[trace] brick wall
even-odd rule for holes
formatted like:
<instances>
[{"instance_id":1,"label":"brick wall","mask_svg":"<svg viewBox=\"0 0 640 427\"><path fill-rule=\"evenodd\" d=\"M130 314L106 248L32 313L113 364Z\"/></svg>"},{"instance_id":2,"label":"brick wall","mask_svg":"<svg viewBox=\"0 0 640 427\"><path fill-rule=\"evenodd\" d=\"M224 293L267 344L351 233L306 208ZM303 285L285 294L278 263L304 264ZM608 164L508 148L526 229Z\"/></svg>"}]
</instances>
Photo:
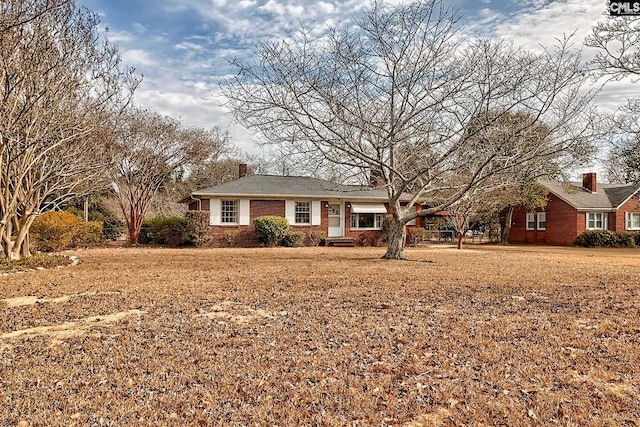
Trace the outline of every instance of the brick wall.
<instances>
[{"instance_id":1,"label":"brick wall","mask_svg":"<svg viewBox=\"0 0 640 427\"><path fill-rule=\"evenodd\" d=\"M617 212L617 216L612 224L615 223L616 230L622 232L626 231L625 228L625 212L640 212L640 193L630 199L619 208Z\"/></svg>"},{"instance_id":2,"label":"brick wall","mask_svg":"<svg viewBox=\"0 0 640 427\"><path fill-rule=\"evenodd\" d=\"M252 223L255 218L268 215L273 216L285 216L285 204L284 200L250 200L250 220Z\"/></svg>"},{"instance_id":3,"label":"brick wall","mask_svg":"<svg viewBox=\"0 0 640 427\"><path fill-rule=\"evenodd\" d=\"M210 211L210 199L201 199L199 204L198 206L198 201L194 201L189 204L189 210L195 210Z\"/></svg>"},{"instance_id":4,"label":"brick wall","mask_svg":"<svg viewBox=\"0 0 640 427\"><path fill-rule=\"evenodd\" d=\"M581 212L577 212L573 207L550 193L548 203L544 210L546 212L546 230L526 230L526 215L527 211L524 207L519 206L514 209L512 226L509 241L518 244L526 243L535 244L573 245L574 238L578 234L578 230L584 230L585 224L585 214ZM544 211L541 209L537 209L537 212Z\"/></svg>"},{"instance_id":5,"label":"brick wall","mask_svg":"<svg viewBox=\"0 0 640 427\"><path fill-rule=\"evenodd\" d=\"M259 246L260 242L255 234L255 230L253 225L243 226L226 226L212 226L207 233L211 246ZM285 217L285 200L250 200L250 221L252 225L254 218L268 215ZM321 222L319 226L304 225L300 226L290 224L290 231L301 232L308 234L313 231L318 231L327 234L328 226L328 202L323 200L320 204L321 208ZM209 207L209 201L207 198L207 211Z\"/></svg>"}]
</instances>

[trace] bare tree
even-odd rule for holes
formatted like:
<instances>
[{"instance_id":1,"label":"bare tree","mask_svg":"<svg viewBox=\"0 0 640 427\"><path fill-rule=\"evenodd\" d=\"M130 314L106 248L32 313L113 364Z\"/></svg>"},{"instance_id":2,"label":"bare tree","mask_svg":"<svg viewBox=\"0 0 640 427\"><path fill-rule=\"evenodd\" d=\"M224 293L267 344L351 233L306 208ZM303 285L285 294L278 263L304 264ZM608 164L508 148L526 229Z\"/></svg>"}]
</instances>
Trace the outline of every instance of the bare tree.
<instances>
[{"instance_id":1,"label":"bare tree","mask_svg":"<svg viewBox=\"0 0 640 427\"><path fill-rule=\"evenodd\" d=\"M178 171L185 167L205 161L212 153L216 153L225 142L219 139L219 134L215 131L208 131L200 128L184 129L177 120L145 110L132 110L123 122L118 144L117 165L112 176L115 194L128 226L130 243L137 244L143 221L157 191Z\"/></svg>"},{"instance_id":2,"label":"bare tree","mask_svg":"<svg viewBox=\"0 0 640 427\"><path fill-rule=\"evenodd\" d=\"M640 20L634 16L623 16L621 17L609 17L604 21L600 22L594 27L590 36L586 38L585 45L597 49L596 57L591 61L591 65L596 76L600 77L604 76L614 80L630 77L635 81L640 77ZM605 164L607 169L609 180L620 182L640 184L640 101L637 97L628 100L627 104L621 107L612 115L609 145L609 154Z\"/></svg>"},{"instance_id":3,"label":"bare tree","mask_svg":"<svg viewBox=\"0 0 640 427\"><path fill-rule=\"evenodd\" d=\"M619 79L631 75L640 76L640 20L632 15L613 18L609 17L604 21L598 23L593 29L591 35L585 39L585 45L599 50L591 63L597 75L602 76L608 76L615 79Z\"/></svg>"},{"instance_id":4,"label":"bare tree","mask_svg":"<svg viewBox=\"0 0 640 427\"><path fill-rule=\"evenodd\" d=\"M223 88L238 121L258 131L270 143L286 146L294 153L360 170L378 170L387 190L391 216L386 258L402 259L406 223L419 215L431 214L447 207L495 176L510 177L535 159L553 159L559 163L568 163L591 143L593 128L591 102L594 94L583 90L587 77L583 71L580 55L564 40L555 49L538 53L528 52L503 41L461 37L455 13L442 0L425 0L395 7L375 3L356 24L345 31L330 27L322 37L313 39L305 31L292 39L259 45L256 62L232 61L237 71ZM544 146L527 138L512 140L477 139L475 134L492 131L502 114L525 112L527 116L513 132L525 131L543 122L549 128ZM417 213L411 205L431 199L440 201ZM474 132L467 132L470 121L483 116L490 119L480 121ZM409 206L401 206L400 199L407 191L413 195Z\"/></svg>"},{"instance_id":5,"label":"bare tree","mask_svg":"<svg viewBox=\"0 0 640 427\"><path fill-rule=\"evenodd\" d=\"M636 98L628 100L627 104L619 108L615 113L611 115L609 122L610 126L610 133L607 141L609 148L609 153L605 162L608 177L610 181L627 183L640 185L640 98Z\"/></svg>"},{"instance_id":6,"label":"bare tree","mask_svg":"<svg viewBox=\"0 0 640 427\"><path fill-rule=\"evenodd\" d=\"M98 16L68 0L46 0L24 1L2 1L0 25L0 234L4 256L18 258L30 255L28 231L38 213L54 208L65 201L84 193L100 183L110 162L107 126L111 118L128 103L139 81L131 69L122 68L117 50L97 33Z\"/></svg>"}]
</instances>

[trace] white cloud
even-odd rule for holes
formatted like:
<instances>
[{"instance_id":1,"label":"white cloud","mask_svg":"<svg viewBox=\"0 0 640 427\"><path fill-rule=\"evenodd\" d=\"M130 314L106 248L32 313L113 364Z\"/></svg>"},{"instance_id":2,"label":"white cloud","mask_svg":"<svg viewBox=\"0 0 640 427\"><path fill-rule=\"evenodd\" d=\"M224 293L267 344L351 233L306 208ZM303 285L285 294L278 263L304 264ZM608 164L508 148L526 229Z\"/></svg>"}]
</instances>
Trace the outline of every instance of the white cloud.
<instances>
[{"instance_id":1,"label":"white cloud","mask_svg":"<svg viewBox=\"0 0 640 427\"><path fill-rule=\"evenodd\" d=\"M202 50L203 48L202 46L191 42L183 42L176 45L175 44L175 48L179 50Z\"/></svg>"},{"instance_id":2,"label":"white cloud","mask_svg":"<svg viewBox=\"0 0 640 427\"><path fill-rule=\"evenodd\" d=\"M536 8L504 21L496 27L496 34L514 41L518 45L537 50L541 44L548 46L556 39L575 34L575 40L581 43L584 38L590 32L591 28L598 20L603 19L602 13L605 7L601 0L569 0L552 2L542 7ZM536 3L545 3L541 1Z\"/></svg>"},{"instance_id":3,"label":"white cloud","mask_svg":"<svg viewBox=\"0 0 640 427\"><path fill-rule=\"evenodd\" d=\"M157 64L150 53L146 51L139 49L130 49L132 50L127 50L122 53L122 58L124 63L128 65L139 66L148 66L146 67L154 66Z\"/></svg>"},{"instance_id":4,"label":"white cloud","mask_svg":"<svg viewBox=\"0 0 640 427\"><path fill-rule=\"evenodd\" d=\"M143 25L137 22L133 24L133 26L136 32L141 34L146 32L147 30L147 28Z\"/></svg>"}]
</instances>

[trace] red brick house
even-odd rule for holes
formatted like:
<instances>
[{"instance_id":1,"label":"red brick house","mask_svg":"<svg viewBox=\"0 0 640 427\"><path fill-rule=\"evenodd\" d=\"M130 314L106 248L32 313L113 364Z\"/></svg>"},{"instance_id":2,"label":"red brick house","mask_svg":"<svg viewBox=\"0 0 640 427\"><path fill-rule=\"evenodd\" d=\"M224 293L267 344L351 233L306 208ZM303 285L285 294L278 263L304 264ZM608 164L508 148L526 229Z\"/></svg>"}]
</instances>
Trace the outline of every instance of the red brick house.
<instances>
[{"instance_id":1,"label":"red brick house","mask_svg":"<svg viewBox=\"0 0 640 427\"><path fill-rule=\"evenodd\" d=\"M513 243L526 243L564 245L572 245L576 236L586 230L609 230L619 232L640 232L640 187L634 185L597 183L595 172L583 174L583 183L567 183L551 181L540 181L549 191L548 202L545 208L529 211L521 206L514 209L509 241Z\"/></svg>"},{"instance_id":2,"label":"red brick house","mask_svg":"<svg viewBox=\"0 0 640 427\"><path fill-rule=\"evenodd\" d=\"M363 233L380 233L384 216L388 209L386 189L367 186L344 185L309 177L262 175L246 175L246 168L240 165L240 179L196 191L180 202L189 204L189 210L209 211L210 215L211 236L214 244L224 244L230 233L247 232L251 233L254 219L264 215L274 215L288 218L290 230L308 233L315 230L330 238L357 238ZM414 225L421 226L420 217Z\"/></svg>"}]
</instances>

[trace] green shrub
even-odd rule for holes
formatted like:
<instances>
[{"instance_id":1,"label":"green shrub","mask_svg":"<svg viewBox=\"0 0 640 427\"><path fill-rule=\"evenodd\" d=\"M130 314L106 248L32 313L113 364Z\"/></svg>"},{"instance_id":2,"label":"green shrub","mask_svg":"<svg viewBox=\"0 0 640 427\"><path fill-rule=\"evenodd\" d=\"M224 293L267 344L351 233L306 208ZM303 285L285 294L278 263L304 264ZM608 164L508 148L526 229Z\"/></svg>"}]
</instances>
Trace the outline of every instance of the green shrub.
<instances>
[{"instance_id":1,"label":"green shrub","mask_svg":"<svg viewBox=\"0 0 640 427\"><path fill-rule=\"evenodd\" d=\"M327 235L323 231L317 230L311 230L307 235L307 241L309 246L319 246L322 241L322 240L326 239Z\"/></svg>"},{"instance_id":2,"label":"green shrub","mask_svg":"<svg viewBox=\"0 0 640 427\"><path fill-rule=\"evenodd\" d=\"M30 234L38 249L45 252L55 251L94 244L98 243L102 241L102 224L98 222L85 222L79 217L69 212L48 212L37 217L30 230Z\"/></svg>"},{"instance_id":3,"label":"green shrub","mask_svg":"<svg viewBox=\"0 0 640 427\"><path fill-rule=\"evenodd\" d=\"M142 228L139 240L143 243L154 243L166 245L177 246L184 244L187 240L187 228L188 222L186 218L178 217L156 217L145 221ZM143 236L144 229L144 238Z\"/></svg>"},{"instance_id":4,"label":"green shrub","mask_svg":"<svg viewBox=\"0 0 640 427\"><path fill-rule=\"evenodd\" d=\"M635 247L637 237L629 233L618 233L608 230L586 230L578 235L574 241L575 246L590 247Z\"/></svg>"},{"instance_id":5,"label":"green shrub","mask_svg":"<svg viewBox=\"0 0 640 427\"><path fill-rule=\"evenodd\" d=\"M112 216L105 216L102 222L103 226L102 231L103 236L105 240L113 241L118 240L126 230L126 223Z\"/></svg>"},{"instance_id":6,"label":"green shrub","mask_svg":"<svg viewBox=\"0 0 640 427\"><path fill-rule=\"evenodd\" d=\"M635 234L633 233L617 233L617 246L622 247L627 247L631 248L636 247Z\"/></svg>"},{"instance_id":7,"label":"green shrub","mask_svg":"<svg viewBox=\"0 0 640 427\"><path fill-rule=\"evenodd\" d=\"M254 224L256 233L260 242L266 246L272 246L279 245L288 233L289 226L288 221L286 218L278 216L262 216L254 219Z\"/></svg>"},{"instance_id":8,"label":"green shrub","mask_svg":"<svg viewBox=\"0 0 640 427\"><path fill-rule=\"evenodd\" d=\"M199 247L211 240L207 237L207 232L209 229L209 212L205 211L186 211L185 216L187 221L186 232L186 243Z\"/></svg>"},{"instance_id":9,"label":"green shrub","mask_svg":"<svg viewBox=\"0 0 640 427\"><path fill-rule=\"evenodd\" d=\"M282 245L286 247L300 247L304 246L305 234L302 232L293 231L292 233L291 231L282 239Z\"/></svg>"}]
</instances>

